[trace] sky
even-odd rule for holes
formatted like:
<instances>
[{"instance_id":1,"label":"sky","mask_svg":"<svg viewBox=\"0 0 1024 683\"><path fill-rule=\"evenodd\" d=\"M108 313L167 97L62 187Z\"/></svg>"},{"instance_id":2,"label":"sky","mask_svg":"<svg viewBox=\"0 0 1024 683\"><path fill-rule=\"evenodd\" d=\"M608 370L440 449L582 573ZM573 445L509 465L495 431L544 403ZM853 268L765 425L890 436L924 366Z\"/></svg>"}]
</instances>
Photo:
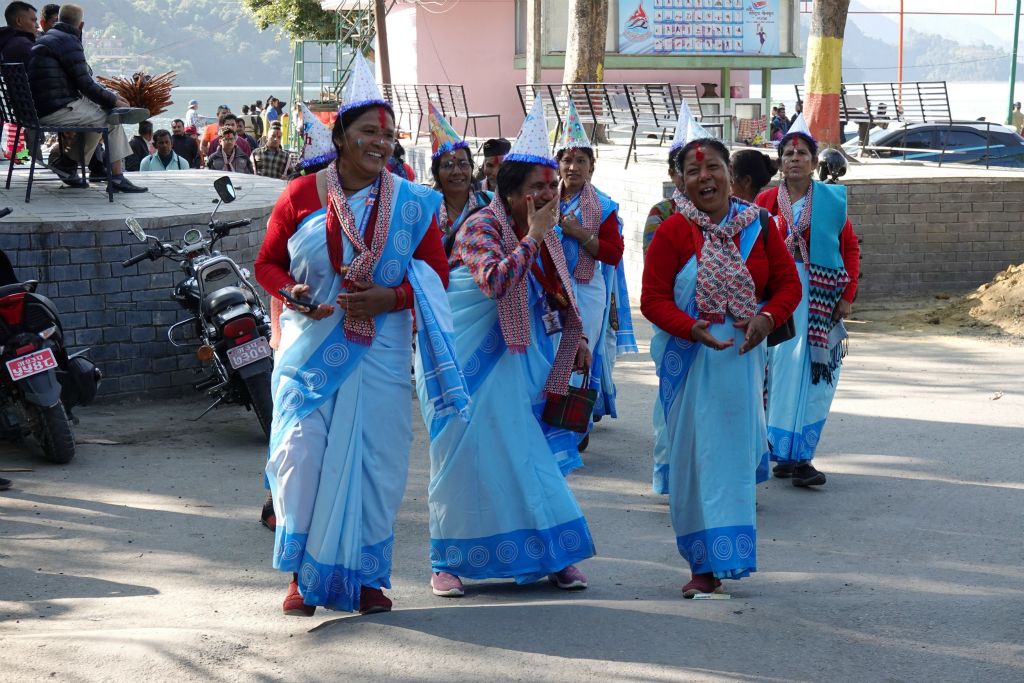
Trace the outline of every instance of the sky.
<instances>
[{"instance_id":1,"label":"sky","mask_svg":"<svg viewBox=\"0 0 1024 683\"><path fill-rule=\"evenodd\" d=\"M981 42L1002 48L1008 53L1012 44L1013 16L954 16L916 15L906 14L904 20L905 29L938 34L965 44ZM853 0L848 20L855 22L863 31L894 44L898 37L898 13L876 15L852 14L858 10L898 12L901 0ZM1012 13L1017 3L1013 0L903 0L904 11L954 12L965 11L991 13L995 8L1002 12Z\"/></svg>"}]
</instances>

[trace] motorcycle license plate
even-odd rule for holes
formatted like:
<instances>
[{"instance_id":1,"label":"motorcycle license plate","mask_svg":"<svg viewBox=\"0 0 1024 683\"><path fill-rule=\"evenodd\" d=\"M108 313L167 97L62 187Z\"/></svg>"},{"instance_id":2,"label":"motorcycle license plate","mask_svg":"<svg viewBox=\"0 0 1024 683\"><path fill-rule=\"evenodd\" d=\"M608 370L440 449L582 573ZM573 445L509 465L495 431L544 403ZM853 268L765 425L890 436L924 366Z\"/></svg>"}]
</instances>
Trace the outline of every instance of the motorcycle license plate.
<instances>
[{"instance_id":1,"label":"motorcycle license plate","mask_svg":"<svg viewBox=\"0 0 1024 683\"><path fill-rule=\"evenodd\" d=\"M16 381L53 369L57 368L57 361L51 349L46 348L41 350L6 362L7 369L12 379Z\"/></svg>"},{"instance_id":2,"label":"motorcycle license plate","mask_svg":"<svg viewBox=\"0 0 1024 683\"><path fill-rule=\"evenodd\" d=\"M228 359L232 368L236 370L240 368L271 356L271 349L268 342L265 337L258 337L258 338L227 350Z\"/></svg>"}]
</instances>

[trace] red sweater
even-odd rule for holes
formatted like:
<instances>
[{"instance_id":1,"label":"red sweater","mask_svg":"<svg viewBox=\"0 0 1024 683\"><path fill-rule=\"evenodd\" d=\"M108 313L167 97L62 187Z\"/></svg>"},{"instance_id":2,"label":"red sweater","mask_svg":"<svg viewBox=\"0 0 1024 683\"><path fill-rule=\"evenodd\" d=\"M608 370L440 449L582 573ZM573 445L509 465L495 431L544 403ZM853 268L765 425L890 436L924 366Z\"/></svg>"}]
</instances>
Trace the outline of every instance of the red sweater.
<instances>
[{"instance_id":1,"label":"red sweater","mask_svg":"<svg viewBox=\"0 0 1024 683\"><path fill-rule=\"evenodd\" d=\"M674 298L674 286L677 275L695 253L699 259L704 240L701 230L681 214L674 214L661 223L647 251L642 281L641 308L643 315L651 322L672 335L692 341L691 331L696 320L678 308ZM789 318L801 300L802 292L799 277L792 259L778 230L770 222L766 245L763 235L758 236L745 263L753 279L757 300L767 300L762 310L771 314L777 328ZM738 233L733 240L739 246L740 237Z\"/></svg>"},{"instance_id":2,"label":"red sweater","mask_svg":"<svg viewBox=\"0 0 1024 683\"><path fill-rule=\"evenodd\" d=\"M597 237L598 243L598 249L595 259L616 268L622 259L624 251L624 240L619 231L617 212L612 212L604 222L600 225Z\"/></svg>"},{"instance_id":3,"label":"red sweater","mask_svg":"<svg viewBox=\"0 0 1024 683\"><path fill-rule=\"evenodd\" d=\"M314 174L296 179L289 183L278 199L271 215L263 242L254 264L256 280L273 296L280 299L279 289L297 284L290 272L290 257L287 246L289 240L303 219L322 208ZM449 269L442 242L442 234L434 219L412 256L427 262L440 276L443 286L447 289ZM413 307L412 288L407 278L400 286L405 295L397 297L401 309ZM372 242L376 218L376 204L366 227L364 239L367 244Z\"/></svg>"},{"instance_id":4,"label":"red sweater","mask_svg":"<svg viewBox=\"0 0 1024 683\"><path fill-rule=\"evenodd\" d=\"M857 290L859 275L860 256L858 239L848 218L839 236L839 244L840 254L850 280L841 297L850 303L854 301ZM766 209L775 216L782 235L787 234L789 229L783 217L779 215L778 195L779 187L773 187L759 194L754 203ZM810 249L810 245L812 225L802 234Z\"/></svg>"}]
</instances>

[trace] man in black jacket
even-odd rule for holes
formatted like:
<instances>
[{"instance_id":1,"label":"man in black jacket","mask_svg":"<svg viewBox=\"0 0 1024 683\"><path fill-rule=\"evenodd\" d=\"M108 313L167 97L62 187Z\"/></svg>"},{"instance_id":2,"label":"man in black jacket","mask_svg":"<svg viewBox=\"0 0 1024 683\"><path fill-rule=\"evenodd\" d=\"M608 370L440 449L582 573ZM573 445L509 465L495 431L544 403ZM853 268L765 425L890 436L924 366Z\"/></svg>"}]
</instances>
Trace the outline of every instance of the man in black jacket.
<instances>
[{"instance_id":1,"label":"man in black jacket","mask_svg":"<svg viewBox=\"0 0 1024 683\"><path fill-rule=\"evenodd\" d=\"M7 26L0 29L0 58L5 63L26 63L36 38L36 31L37 11L31 4L16 0L8 5L4 13Z\"/></svg>"},{"instance_id":2,"label":"man in black jacket","mask_svg":"<svg viewBox=\"0 0 1024 683\"><path fill-rule=\"evenodd\" d=\"M199 152L198 145L194 138L185 134L185 122L181 119L176 119L172 121L171 136L173 151L188 163L191 168L199 168Z\"/></svg>"},{"instance_id":3,"label":"man in black jacket","mask_svg":"<svg viewBox=\"0 0 1024 683\"><path fill-rule=\"evenodd\" d=\"M60 7L57 24L37 39L28 64L28 75L35 104L41 123L55 125L107 126L112 177L108 181L113 190L123 192L145 192L146 188L136 186L123 176L123 160L132 153L121 123L138 123L150 115L145 109L127 109L129 105L123 98L95 81L85 58L81 37L84 24L84 12L79 5L65 4ZM72 162L80 162L83 142L85 159L89 160L101 138L98 133L76 134L76 140L65 152ZM57 163L59 170L76 173L71 163L66 160ZM63 181L71 186L81 186L84 180L74 175ZM111 114L110 109L126 108L125 112Z\"/></svg>"}]
</instances>

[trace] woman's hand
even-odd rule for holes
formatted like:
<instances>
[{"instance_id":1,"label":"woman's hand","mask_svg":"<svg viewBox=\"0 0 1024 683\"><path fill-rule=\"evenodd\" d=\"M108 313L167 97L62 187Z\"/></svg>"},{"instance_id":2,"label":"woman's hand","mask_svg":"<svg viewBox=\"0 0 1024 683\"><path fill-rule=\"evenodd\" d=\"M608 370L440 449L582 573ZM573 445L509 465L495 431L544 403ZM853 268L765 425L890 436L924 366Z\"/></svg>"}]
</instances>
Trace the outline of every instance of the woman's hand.
<instances>
[{"instance_id":1,"label":"woman's hand","mask_svg":"<svg viewBox=\"0 0 1024 683\"><path fill-rule=\"evenodd\" d=\"M550 202L539 208L535 208L533 196L528 194L526 198L527 209L528 235L538 242L542 242L546 236L556 224L558 219L559 199L557 193Z\"/></svg>"},{"instance_id":2,"label":"woman's hand","mask_svg":"<svg viewBox=\"0 0 1024 683\"><path fill-rule=\"evenodd\" d=\"M691 336L694 341L701 343L710 348L716 350L722 350L733 346L734 342L732 338L722 341L713 336L709 331L709 322L705 320L697 320L694 324L691 330Z\"/></svg>"},{"instance_id":3,"label":"woman's hand","mask_svg":"<svg viewBox=\"0 0 1024 683\"><path fill-rule=\"evenodd\" d=\"M585 338L581 338L579 343L574 362L573 370L577 372L586 372L590 369L592 362L592 355L590 351L588 342Z\"/></svg>"},{"instance_id":4,"label":"woman's hand","mask_svg":"<svg viewBox=\"0 0 1024 683\"><path fill-rule=\"evenodd\" d=\"M832 320L836 321L848 318L852 312L852 304L848 301L842 298L840 298L836 304L832 313Z\"/></svg>"},{"instance_id":5,"label":"woman's hand","mask_svg":"<svg viewBox=\"0 0 1024 683\"><path fill-rule=\"evenodd\" d=\"M587 239L589 235L583 228L581 224L574 214L570 213L561 217L559 223L562 229L565 234L580 241Z\"/></svg>"},{"instance_id":6,"label":"woman's hand","mask_svg":"<svg viewBox=\"0 0 1024 683\"><path fill-rule=\"evenodd\" d=\"M336 300L339 307L355 320L366 320L371 319L380 314L393 310L396 303L396 295L393 289L381 286L371 282L352 282L349 287L354 291L347 293L340 293Z\"/></svg>"},{"instance_id":7,"label":"woman's hand","mask_svg":"<svg viewBox=\"0 0 1024 683\"><path fill-rule=\"evenodd\" d=\"M739 355L742 355L759 345L774 329L774 323L767 315L761 314L757 314L749 318L734 323L735 328L745 330L745 339L739 350Z\"/></svg>"},{"instance_id":8,"label":"woman's hand","mask_svg":"<svg viewBox=\"0 0 1024 683\"><path fill-rule=\"evenodd\" d=\"M290 302L284 300L284 306L289 309L296 311L314 320L320 320L332 315L334 311L334 307L328 304L321 304L313 309L305 307L296 306ZM291 289L289 293L293 298L301 300L309 298L310 286L307 284L296 284Z\"/></svg>"}]
</instances>

